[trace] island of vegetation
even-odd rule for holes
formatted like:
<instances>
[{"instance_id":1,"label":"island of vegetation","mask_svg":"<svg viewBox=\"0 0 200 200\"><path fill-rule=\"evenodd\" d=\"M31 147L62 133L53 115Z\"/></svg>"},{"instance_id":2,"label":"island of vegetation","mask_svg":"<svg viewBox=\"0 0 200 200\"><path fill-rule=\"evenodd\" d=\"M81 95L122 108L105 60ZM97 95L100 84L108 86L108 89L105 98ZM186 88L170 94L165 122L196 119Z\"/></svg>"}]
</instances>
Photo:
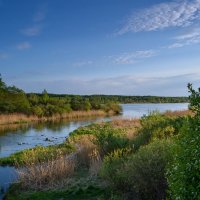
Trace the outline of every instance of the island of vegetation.
<instances>
[{"instance_id":1,"label":"island of vegetation","mask_svg":"<svg viewBox=\"0 0 200 200\"><path fill-rule=\"evenodd\" d=\"M121 108L120 104L131 103L177 103L188 102L188 97L167 97L145 96L128 96L106 95L80 95L48 94L45 89L41 94L37 93L26 93L22 90L14 86L7 86L0 76L0 124L19 123L41 120L46 120L67 118L69 119L82 117L99 116L112 115L121 113Z\"/></svg>"},{"instance_id":2,"label":"island of vegetation","mask_svg":"<svg viewBox=\"0 0 200 200\"><path fill-rule=\"evenodd\" d=\"M129 120L116 120L108 122L93 124L86 127L82 127L72 132L65 142L59 145L44 147L40 146L13 154L9 157L0 159L0 163L5 165L8 164L16 166L19 174L19 179L18 183L14 183L5 197L6 200L42 200L71 199L80 200L84 199L113 200L161 200L168 199L177 200L200 199L200 168L199 166L200 150L199 146L200 142L200 89L196 92L189 83L188 87L190 92L190 111L185 111L167 112L163 114L156 112L150 114L139 119Z\"/></svg>"}]
</instances>

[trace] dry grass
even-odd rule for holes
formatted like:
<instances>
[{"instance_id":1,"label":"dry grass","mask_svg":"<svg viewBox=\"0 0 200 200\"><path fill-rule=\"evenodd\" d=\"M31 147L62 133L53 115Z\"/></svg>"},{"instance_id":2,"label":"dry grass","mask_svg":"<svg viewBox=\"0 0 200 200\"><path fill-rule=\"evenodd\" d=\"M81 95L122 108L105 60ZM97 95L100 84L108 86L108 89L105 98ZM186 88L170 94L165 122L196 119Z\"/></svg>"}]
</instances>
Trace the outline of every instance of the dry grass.
<instances>
[{"instance_id":1,"label":"dry grass","mask_svg":"<svg viewBox=\"0 0 200 200\"><path fill-rule=\"evenodd\" d=\"M140 127L140 119L129 119L131 120L127 119L118 119L114 120L111 122L110 123L113 128L129 128L136 127Z\"/></svg>"},{"instance_id":2,"label":"dry grass","mask_svg":"<svg viewBox=\"0 0 200 200\"><path fill-rule=\"evenodd\" d=\"M74 158L70 157L70 158L65 157L61 157L56 159L41 163L35 164L29 164L29 163L22 168L18 168L19 179L21 183L23 188L42 190L59 188L66 184L69 180L69 179L74 173L76 162Z\"/></svg>"},{"instance_id":3,"label":"dry grass","mask_svg":"<svg viewBox=\"0 0 200 200\"><path fill-rule=\"evenodd\" d=\"M194 116L194 113L190 110L181 110L177 111L167 111L163 114L166 116L171 117L175 117L190 116Z\"/></svg>"},{"instance_id":4,"label":"dry grass","mask_svg":"<svg viewBox=\"0 0 200 200\"><path fill-rule=\"evenodd\" d=\"M28 116L24 114L16 113L12 113L14 114L1 114L0 117L0 125L5 124L19 123L31 121L35 121L39 119L38 118L37 116Z\"/></svg>"},{"instance_id":5,"label":"dry grass","mask_svg":"<svg viewBox=\"0 0 200 200\"><path fill-rule=\"evenodd\" d=\"M9 114L0 114L0 125L9 124L20 123L36 121L45 121L50 120L67 119L77 119L87 117L101 116L105 116L106 114L104 111L100 110L92 110L90 111L73 111L69 113L64 113L60 115L61 114L56 114L50 117L40 117L32 115L28 116L24 114L17 113Z\"/></svg>"},{"instance_id":6,"label":"dry grass","mask_svg":"<svg viewBox=\"0 0 200 200\"><path fill-rule=\"evenodd\" d=\"M126 137L130 140L131 140L137 136L138 132L138 130L141 126L140 119L117 119L110 122L111 127L113 128L122 129Z\"/></svg>"},{"instance_id":7,"label":"dry grass","mask_svg":"<svg viewBox=\"0 0 200 200\"><path fill-rule=\"evenodd\" d=\"M91 160L91 155L94 150L97 149L97 146L93 143L95 135L91 135L85 134L87 135L80 135L75 137L69 138L68 142L71 144L75 145L77 148L76 157L77 155L77 161L79 166L84 166L88 168L89 168Z\"/></svg>"},{"instance_id":8,"label":"dry grass","mask_svg":"<svg viewBox=\"0 0 200 200\"><path fill-rule=\"evenodd\" d=\"M98 175L102 165L102 161L103 162L99 152L97 149L95 149L91 152L90 157L90 161L89 172L91 176L96 176Z\"/></svg>"}]
</instances>

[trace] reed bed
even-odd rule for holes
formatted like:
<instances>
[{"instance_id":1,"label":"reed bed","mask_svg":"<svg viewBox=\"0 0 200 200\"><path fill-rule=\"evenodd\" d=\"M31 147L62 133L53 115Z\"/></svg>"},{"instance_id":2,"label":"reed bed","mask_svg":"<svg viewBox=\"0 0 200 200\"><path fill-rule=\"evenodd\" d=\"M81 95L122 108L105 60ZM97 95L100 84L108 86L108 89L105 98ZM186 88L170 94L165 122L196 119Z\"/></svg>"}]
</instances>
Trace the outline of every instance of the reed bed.
<instances>
[{"instance_id":1,"label":"reed bed","mask_svg":"<svg viewBox=\"0 0 200 200\"><path fill-rule=\"evenodd\" d=\"M171 117L175 117L190 116L194 116L194 113L190 110L180 110L176 111L167 111L163 114L166 116Z\"/></svg>"},{"instance_id":2,"label":"reed bed","mask_svg":"<svg viewBox=\"0 0 200 200\"><path fill-rule=\"evenodd\" d=\"M101 116L105 116L106 114L106 112L102 110L93 110L89 111L73 111L69 113L57 114L55 114L49 117L40 117L33 115L28 116L28 115L23 114L19 113L7 114L0 114L0 125L11 124L24 123L36 121L46 121L50 120L67 119L77 119L87 117Z\"/></svg>"},{"instance_id":3,"label":"reed bed","mask_svg":"<svg viewBox=\"0 0 200 200\"><path fill-rule=\"evenodd\" d=\"M27 189L41 190L54 189L59 188L65 185L69 182L70 178L74 173L76 164L76 160L72 157L68 158L70 157L63 156L56 159L49 160L46 162L42 162L35 164L36 163L31 164L29 163L25 164L23 168L18 168L19 180L21 182L22 186L24 189L29 188Z\"/></svg>"}]
</instances>

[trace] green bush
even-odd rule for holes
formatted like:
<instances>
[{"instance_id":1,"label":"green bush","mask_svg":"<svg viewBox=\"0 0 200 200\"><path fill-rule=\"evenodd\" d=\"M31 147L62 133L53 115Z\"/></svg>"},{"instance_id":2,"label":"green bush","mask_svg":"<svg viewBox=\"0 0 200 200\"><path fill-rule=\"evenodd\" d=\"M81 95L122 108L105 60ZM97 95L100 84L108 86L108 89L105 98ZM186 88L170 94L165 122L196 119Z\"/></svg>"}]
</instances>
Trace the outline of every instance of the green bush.
<instances>
[{"instance_id":1,"label":"green bush","mask_svg":"<svg viewBox=\"0 0 200 200\"><path fill-rule=\"evenodd\" d=\"M179 134L181 128L186 121L187 123L188 117L178 117L172 118L174 117L168 117L157 112L152 112L154 113L150 113L150 115L142 117L141 120L141 128L139 129L139 133L137 137L133 140L134 149L137 150L138 150L140 146L148 144L151 141L159 139L166 139L170 138L175 135Z\"/></svg>"},{"instance_id":2,"label":"green bush","mask_svg":"<svg viewBox=\"0 0 200 200\"><path fill-rule=\"evenodd\" d=\"M176 145L174 145L173 152L174 157L168 168L167 175L169 187L169 197L173 199L179 199L183 200L194 199L200 199L200 122L199 118L194 118L189 121L183 126L180 136L176 140Z\"/></svg>"},{"instance_id":3,"label":"green bush","mask_svg":"<svg viewBox=\"0 0 200 200\"><path fill-rule=\"evenodd\" d=\"M110 101L110 102L105 103L107 104L102 105L102 109L106 112L109 113L110 112L114 112L116 114L120 114L122 111L122 107L118 104L114 102Z\"/></svg>"},{"instance_id":4,"label":"green bush","mask_svg":"<svg viewBox=\"0 0 200 200\"><path fill-rule=\"evenodd\" d=\"M114 129L108 125L107 124L103 126L99 126L98 130L95 132L95 136L94 143L98 146L100 151L102 155L106 155L112 152L117 149L120 149L125 148L129 146L129 142L128 137L127 139L122 131L123 130Z\"/></svg>"},{"instance_id":5,"label":"green bush","mask_svg":"<svg viewBox=\"0 0 200 200\"><path fill-rule=\"evenodd\" d=\"M195 116L187 121L182 128L181 133L177 138L172 152L173 152L174 157L168 168L167 175L169 187L169 198L172 199L182 200L195 199L200 199L200 87L197 92L193 89L191 84L188 84L188 89L191 94L189 98L190 100L190 109L195 112Z\"/></svg>"},{"instance_id":6,"label":"green bush","mask_svg":"<svg viewBox=\"0 0 200 200\"><path fill-rule=\"evenodd\" d=\"M119 156L119 154L113 153L105 157L103 164L102 171L102 176L112 184L114 188L118 189L125 193L128 192L138 196L138 198L144 200L146 199L151 200L160 199L164 199L166 195L167 182L165 176L166 166L172 157L170 149L172 145L170 141L166 140L157 140L150 144L139 149L138 152L129 156L123 154Z\"/></svg>"},{"instance_id":7,"label":"green bush","mask_svg":"<svg viewBox=\"0 0 200 200\"><path fill-rule=\"evenodd\" d=\"M131 149L127 148L123 149L118 149L104 157L103 164L100 173L101 176L111 183L114 188L116 189L125 190L127 189L127 185L124 184L124 178L120 176L118 171L122 169L124 165L124 164L127 160L127 156L131 153Z\"/></svg>"},{"instance_id":8,"label":"green bush","mask_svg":"<svg viewBox=\"0 0 200 200\"><path fill-rule=\"evenodd\" d=\"M39 106L34 106L32 109L33 114L39 117L42 117L44 114L43 109Z\"/></svg>"}]
</instances>

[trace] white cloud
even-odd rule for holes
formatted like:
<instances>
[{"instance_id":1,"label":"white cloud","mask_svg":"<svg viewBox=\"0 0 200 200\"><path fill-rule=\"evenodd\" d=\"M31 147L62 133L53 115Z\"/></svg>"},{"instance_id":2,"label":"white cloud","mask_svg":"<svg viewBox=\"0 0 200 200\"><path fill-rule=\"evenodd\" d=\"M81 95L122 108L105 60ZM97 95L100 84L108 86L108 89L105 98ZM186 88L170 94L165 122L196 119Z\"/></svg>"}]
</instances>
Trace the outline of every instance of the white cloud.
<instances>
[{"instance_id":1,"label":"white cloud","mask_svg":"<svg viewBox=\"0 0 200 200\"><path fill-rule=\"evenodd\" d=\"M31 36L29 37L33 36L36 36L40 34L41 32L41 26L37 25L34 25L34 26L21 30L21 33L26 36Z\"/></svg>"},{"instance_id":2,"label":"white cloud","mask_svg":"<svg viewBox=\"0 0 200 200\"><path fill-rule=\"evenodd\" d=\"M168 46L169 49L174 48L178 48L186 46L195 44L199 44L200 42L200 28L195 28L191 30L186 33L185 33L174 38L176 41L176 42Z\"/></svg>"},{"instance_id":3,"label":"white cloud","mask_svg":"<svg viewBox=\"0 0 200 200\"><path fill-rule=\"evenodd\" d=\"M17 49L22 50L31 48L31 44L28 42L23 42L17 45Z\"/></svg>"},{"instance_id":4,"label":"white cloud","mask_svg":"<svg viewBox=\"0 0 200 200\"><path fill-rule=\"evenodd\" d=\"M93 64L93 61L89 61L91 60L87 61L83 61L77 62L72 65L75 67L80 67L89 65Z\"/></svg>"},{"instance_id":5,"label":"white cloud","mask_svg":"<svg viewBox=\"0 0 200 200\"><path fill-rule=\"evenodd\" d=\"M156 56L158 52L153 50L145 50L143 51L127 52L122 54L118 56L114 56L114 63L119 64L134 64L144 59L149 58Z\"/></svg>"},{"instance_id":6,"label":"white cloud","mask_svg":"<svg viewBox=\"0 0 200 200\"><path fill-rule=\"evenodd\" d=\"M176 1L168 2L155 5L151 7L137 12L132 14L128 19L123 26L117 33L119 35L126 34L124 33L130 32L151 31L159 30L171 27L184 27L188 26L192 24L196 21L200 19L200 0L178 0Z\"/></svg>"}]
</instances>

